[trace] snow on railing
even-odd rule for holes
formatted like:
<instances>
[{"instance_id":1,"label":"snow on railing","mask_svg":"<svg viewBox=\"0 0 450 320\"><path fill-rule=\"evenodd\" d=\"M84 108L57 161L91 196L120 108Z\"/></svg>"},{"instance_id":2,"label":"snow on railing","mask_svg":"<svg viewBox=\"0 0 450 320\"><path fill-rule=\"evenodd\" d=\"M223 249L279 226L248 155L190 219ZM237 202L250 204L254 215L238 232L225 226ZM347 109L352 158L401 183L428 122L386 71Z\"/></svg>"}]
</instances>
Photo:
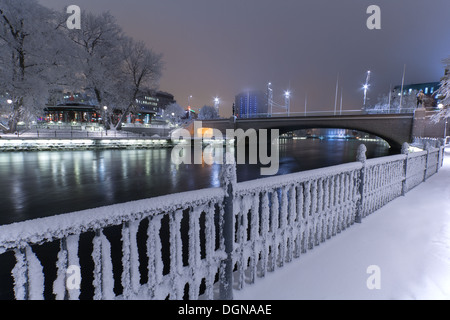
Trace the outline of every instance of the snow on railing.
<instances>
[{"instance_id":1,"label":"snow on railing","mask_svg":"<svg viewBox=\"0 0 450 320\"><path fill-rule=\"evenodd\" d=\"M366 160L364 146L359 149L357 162L303 172L237 183L234 165L223 165L222 187L182 193L23 222L0 227L0 254L13 251L16 262L12 271L15 299L44 299L45 278L43 265L35 251L36 246L56 241L59 248L55 261L57 271L53 281L53 294L56 299L79 299L83 290L91 285L91 297L95 299L200 299L232 299L234 289L240 289L293 260L344 230L419 184L438 171L443 162L443 148L408 154L406 144L401 155ZM86 251L89 251L93 267L90 284L81 281L81 287L70 286L74 274L67 271L72 267L84 268ZM80 245L80 238L92 233L90 250ZM115 237L110 228L117 228Z\"/></svg>"}]
</instances>

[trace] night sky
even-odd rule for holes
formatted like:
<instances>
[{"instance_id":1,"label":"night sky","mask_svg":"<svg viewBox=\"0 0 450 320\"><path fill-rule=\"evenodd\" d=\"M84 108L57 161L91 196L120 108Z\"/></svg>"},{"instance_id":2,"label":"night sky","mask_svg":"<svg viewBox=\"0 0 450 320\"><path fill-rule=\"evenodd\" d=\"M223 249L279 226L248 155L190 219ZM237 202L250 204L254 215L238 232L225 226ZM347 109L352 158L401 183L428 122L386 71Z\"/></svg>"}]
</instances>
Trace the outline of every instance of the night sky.
<instances>
[{"instance_id":1,"label":"night sky","mask_svg":"<svg viewBox=\"0 0 450 320\"><path fill-rule=\"evenodd\" d=\"M159 89L172 93L180 105L187 106L189 94L193 96L191 104L197 107L212 105L215 96L220 97L221 116L230 116L235 94L248 89L264 90L269 81L273 83L275 102L283 103L283 90L290 89L292 93L291 108L293 112L303 112L306 92L308 96L308 110L334 110L337 74L343 90L343 105L346 110L360 109L363 103L363 86L367 69L372 71L370 102L375 103L379 94L388 93L390 87L401 84L403 67L406 63L406 84L439 81L444 72L442 59L450 56L450 0L444 0L204 0L38 0L42 4L61 11L68 4L76 4L83 10L95 12L110 11L127 34L146 42L150 48L164 55L165 68ZM365 25L370 15L366 13L368 6L376 4L381 7L381 30L369 30Z\"/></svg>"}]
</instances>

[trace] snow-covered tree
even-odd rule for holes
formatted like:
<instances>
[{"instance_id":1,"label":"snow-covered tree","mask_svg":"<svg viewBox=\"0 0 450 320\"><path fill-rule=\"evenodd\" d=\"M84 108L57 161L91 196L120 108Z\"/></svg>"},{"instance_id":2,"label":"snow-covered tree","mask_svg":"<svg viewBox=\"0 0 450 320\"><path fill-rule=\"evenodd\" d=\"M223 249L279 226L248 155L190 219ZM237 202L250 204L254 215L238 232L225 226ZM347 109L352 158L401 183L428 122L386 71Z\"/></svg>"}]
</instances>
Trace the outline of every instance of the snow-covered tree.
<instances>
[{"instance_id":1,"label":"snow-covered tree","mask_svg":"<svg viewBox=\"0 0 450 320\"><path fill-rule=\"evenodd\" d=\"M74 54L76 58L74 62L77 67L77 72L73 75L79 80L75 84L79 90L87 92L97 100L98 106L102 107L106 105L112 108L118 108L117 104L119 100L117 88L116 69L122 62L120 52L121 47L120 44L124 37L121 29L112 15L108 12L99 14L95 14L83 11L81 15L81 29L77 30L69 30L68 37L78 49Z\"/></svg>"},{"instance_id":2,"label":"snow-covered tree","mask_svg":"<svg viewBox=\"0 0 450 320\"><path fill-rule=\"evenodd\" d=\"M55 13L39 4L34 0L0 0L0 85L1 95L5 96L12 101L9 108L9 120L7 126L10 132L16 132L18 121L27 121L29 117L43 112L51 88L61 82L66 77L66 61L70 47L65 44L65 35L56 29L60 18Z\"/></svg>"},{"instance_id":3,"label":"snow-covered tree","mask_svg":"<svg viewBox=\"0 0 450 320\"><path fill-rule=\"evenodd\" d=\"M117 94L117 102L115 107L121 110L122 114L115 128L120 129L123 122L126 118L129 112L132 111L136 104L136 100L140 94L145 94L151 89L157 89L163 68L162 55L158 54L147 48L145 44L140 41L136 41L129 37L124 37L120 42L119 57L121 62L116 66L115 77L115 91Z\"/></svg>"},{"instance_id":4,"label":"snow-covered tree","mask_svg":"<svg viewBox=\"0 0 450 320\"><path fill-rule=\"evenodd\" d=\"M414 89L412 92L408 93L401 98L400 94L400 90L395 90L390 93L390 97L386 94L379 96L377 104L367 107L366 111L370 113L400 113L409 112L417 107L417 96L418 92ZM400 105L400 99L402 103L400 107Z\"/></svg>"},{"instance_id":5,"label":"snow-covered tree","mask_svg":"<svg viewBox=\"0 0 450 320\"><path fill-rule=\"evenodd\" d=\"M172 103L165 108L164 115L164 119L168 120L174 123L180 122L181 119L186 116L186 111L181 106L176 103Z\"/></svg>"},{"instance_id":6,"label":"snow-covered tree","mask_svg":"<svg viewBox=\"0 0 450 320\"><path fill-rule=\"evenodd\" d=\"M218 119L219 117L219 115L216 109L217 108L215 108L211 106L204 106L200 111L198 116L199 120L207 120Z\"/></svg>"},{"instance_id":7,"label":"snow-covered tree","mask_svg":"<svg viewBox=\"0 0 450 320\"><path fill-rule=\"evenodd\" d=\"M437 122L441 119L448 118L450 117L450 57L449 57L443 61L446 71L445 75L441 80L441 84L440 88L437 92L436 96L439 100L439 103L442 104L442 108L439 113L436 114L432 119Z\"/></svg>"}]
</instances>

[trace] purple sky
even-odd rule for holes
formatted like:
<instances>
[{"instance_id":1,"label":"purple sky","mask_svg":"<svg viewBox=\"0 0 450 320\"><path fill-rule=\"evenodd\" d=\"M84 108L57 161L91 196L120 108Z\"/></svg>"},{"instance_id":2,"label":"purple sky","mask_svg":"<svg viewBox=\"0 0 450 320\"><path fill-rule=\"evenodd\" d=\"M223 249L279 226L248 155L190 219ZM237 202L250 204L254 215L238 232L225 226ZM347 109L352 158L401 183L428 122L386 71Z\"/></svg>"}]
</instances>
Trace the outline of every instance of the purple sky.
<instances>
[{"instance_id":1,"label":"purple sky","mask_svg":"<svg viewBox=\"0 0 450 320\"><path fill-rule=\"evenodd\" d=\"M344 110L360 109L363 102L362 88L367 70L372 70L371 90L368 97L375 103L379 94L388 93L390 85L400 85L404 64L406 64L406 83L414 83L438 81L443 74L442 60L450 55L450 0L338 0L127 0L38 0L42 4L61 11L65 5L74 4L93 12L111 11L127 34L144 41L157 52L163 53L166 66L159 89L173 93L179 104L187 106L189 94L194 96L190 103L194 106L212 105L215 95L221 98L221 115L229 117L235 94L247 89L264 89L269 81L273 83L275 101L283 103L283 91L289 88L292 92L291 108L293 112L303 112L306 92L308 96L308 111L334 109L337 73L339 73L343 92ZM381 30L370 30L366 28L367 7L373 3L381 7Z\"/></svg>"}]
</instances>

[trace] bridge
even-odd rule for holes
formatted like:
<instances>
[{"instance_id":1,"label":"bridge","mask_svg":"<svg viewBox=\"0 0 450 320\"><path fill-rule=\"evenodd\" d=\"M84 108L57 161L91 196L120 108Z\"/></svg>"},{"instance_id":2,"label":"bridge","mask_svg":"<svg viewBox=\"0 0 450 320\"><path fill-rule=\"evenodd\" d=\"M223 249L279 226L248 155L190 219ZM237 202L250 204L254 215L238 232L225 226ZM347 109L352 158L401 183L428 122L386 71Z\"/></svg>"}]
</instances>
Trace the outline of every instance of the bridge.
<instances>
[{"instance_id":1,"label":"bridge","mask_svg":"<svg viewBox=\"0 0 450 320\"><path fill-rule=\"evenodd\" d=\"M252 128L256 130L263 129L279 129L281 134L303 129L322 128L330 128L356 130L374 135L386 140L393 149L400 150L404 142L411 143L414 137L424 137L443 138L445 129L443 123L434 124L430 119L432 112L428 112L424 110L417 110L413 113L399 114L372 114L317 116L278 117L268 118L238 119L203 120L202 123L203 128L209 128L218 129L225 134L227 129L243 129L244 131ZM189 129L193 135L193 126L189 127Z\"/></svg>"}]
</instances>

